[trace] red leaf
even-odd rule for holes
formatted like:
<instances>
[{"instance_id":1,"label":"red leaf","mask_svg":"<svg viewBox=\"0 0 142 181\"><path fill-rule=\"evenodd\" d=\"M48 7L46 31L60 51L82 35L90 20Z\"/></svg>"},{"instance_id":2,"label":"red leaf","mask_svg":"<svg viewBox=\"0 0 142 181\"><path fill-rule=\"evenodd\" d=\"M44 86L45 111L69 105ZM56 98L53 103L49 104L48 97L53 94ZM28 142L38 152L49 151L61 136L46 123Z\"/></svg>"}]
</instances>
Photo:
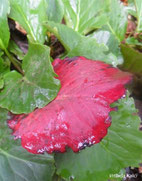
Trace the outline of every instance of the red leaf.
<instances>
[{"instance_id":1,"label":"red leaf","mask_svg":"<svg viewBox=\"0 0 142 181\"><path fill-rule=\"evenodd\" d=\"M123 72L116 68L112 68L111 66L99 61L95 61L89 60L83 57L76 57L72 59L67 58L64 60L56 59L53 64L55 71L59 76L61 83L61 88L55 100L54 100L42 109L37 109L33 112L27 115L13 115L13 118L9 122L9 127L13 129L13 135L15 135L15 138L21 138L22 146L30 152L35 153L42 153L46 150L49 154L55 151L65 152L66 146L72 148L76 152L86 146L89 146L96 143L99 143L103 137L107 134L107 129L111 124L111 120L109 114L112 109L110 106L110 104L122 97L125 93L124 85L131 80L130 74Z\"/></svg>"}]
</instances>

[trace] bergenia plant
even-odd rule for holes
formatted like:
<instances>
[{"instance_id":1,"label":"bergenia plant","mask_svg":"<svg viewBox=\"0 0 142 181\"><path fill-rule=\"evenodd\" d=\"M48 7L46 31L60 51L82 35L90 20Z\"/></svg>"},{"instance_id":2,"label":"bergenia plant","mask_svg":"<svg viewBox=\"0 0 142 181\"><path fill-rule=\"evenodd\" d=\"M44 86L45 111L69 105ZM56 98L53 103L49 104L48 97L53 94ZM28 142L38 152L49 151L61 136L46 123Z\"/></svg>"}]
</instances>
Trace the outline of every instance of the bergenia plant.
<instances>
[{"instance_id":1,"label":"bergenia plant","mask_svg":"<svg viewBox=\"0 0 142 181\"><path fill-rule=\"evenodd\" d=\"M130 0L126 1L114 0L38 0L0 0L0 181L72 181L94 181L121 180L131 176L137 178L142 178L139 172L131 175L127 173L128 167L135 167L139 168L142 161L142 133L140 130L140 119L138 111L135 107L135 102L141 102L142 72L142 39L141 35L142 31L142 0Z\"/></svg>"}]
</instances>

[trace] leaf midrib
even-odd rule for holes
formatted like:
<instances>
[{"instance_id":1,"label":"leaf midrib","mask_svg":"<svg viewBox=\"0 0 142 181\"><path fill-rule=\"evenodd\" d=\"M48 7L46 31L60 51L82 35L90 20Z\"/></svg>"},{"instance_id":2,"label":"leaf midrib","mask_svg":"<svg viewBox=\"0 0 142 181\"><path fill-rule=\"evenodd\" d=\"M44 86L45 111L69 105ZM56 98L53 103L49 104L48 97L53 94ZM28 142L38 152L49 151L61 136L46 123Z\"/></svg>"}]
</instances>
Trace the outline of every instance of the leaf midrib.
<instances>
[{"instance_id":1,"label":"leaf midrib","mask_svg":"<svg viewBox=\"0 0 142 181\"><path fill-rule=\"evenodd\" d=\"M24 13L23 12L22 10L21 12L21 8L20 8L17 4L13 6L16 6L20 13L23 17L25 21L25 22L27 25L31 33L30 33L34 41L35 39L36 41L36 37L35 37L30 25Z\"/></svg>"}]
</instances>

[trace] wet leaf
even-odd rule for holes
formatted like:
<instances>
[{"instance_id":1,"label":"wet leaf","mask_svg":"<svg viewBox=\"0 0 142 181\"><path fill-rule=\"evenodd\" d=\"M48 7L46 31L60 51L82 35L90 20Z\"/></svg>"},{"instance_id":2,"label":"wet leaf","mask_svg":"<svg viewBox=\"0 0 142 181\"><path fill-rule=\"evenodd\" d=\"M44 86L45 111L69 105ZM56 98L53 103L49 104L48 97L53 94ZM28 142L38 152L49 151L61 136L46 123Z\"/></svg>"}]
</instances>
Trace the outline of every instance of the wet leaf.
<instances>
[{"instance_id":1,"label":"wet leaf","mask_svg":"<svg viewBox=\"0 0 142 181\"><path fill-rule=\"evenodd\" d=\"M28 1L18 0L10 0L11 11L9 16L20 24L28 33L32 39L34 41L40 43L44 43L45 39L46 30L44 26L43 27L43 22L47 21L47 2L44 0L32 0Z\"/></svg>"},{"instance_id":2,"label":"wet leaf","mask_svg":"<svg viewBox=\"0 0 142 181\"><path fill-rule=\"evenodd\" d=\"M62 21L64 13L64 6L62 2L62 0L46 0L48 4L47 14L48 16L48 20L53 21L59 23Z\"/></svg>"},{"instance_id":3,"label":"wet leaf","mask_svg":"<svg viewBox=\"0 0 142 181\"><path fill-rule=\"evenodd\" d=\"M9 13L10 9L8 0L1 0L0 3L0 48L4 50L5 49L7 48L10 36L8 24L7 19L7 14Z\"/></svg>"},{"instance_id":4,"label":"wet leaf","mask_svg":"<svg viewBox=\"0 0 142 181\"><path fill-rule=\"evenodd\" d=\"M114 174L118 173L121 178L118 179L122 179L123 176L121 176L120 170L126 167L131 166L137 167L140 162L142 162L142 132L139 131L140 118L136 115L136 111L137 112L135 108L133 99L128 97L120 100L112 106L118 106L118 111L114 112L111 112L112 122L111 126L108 130L108 134L100 143L81 151L79 154L75 154L69 149L67 153L61 154L56 154L55 161L56 159L57 173L67 180L72 177L76 181L83 181L87 180L92 181L104 181L108 180L108 178L117 180Z\"/></svg>"},{"instance_id":5,"label":"wet leaf","mask_svg":"<svg viewBox=\"0 0 142 181\"><path fill-rule=\"evenodd\" d=\"M70 57L79 56L83 56L89 59L94 59L101 60L107 63L114 64L112 63L113 61L115 65L117 64L117 60L114 56L113 54L109 54L108 51L108 47L103 44L98 44L96 40L89 37L82 36L77 32L68 27L67 26L52 22L48 22L46 26L48 30L49 31L53 33L59 40L63 45L65 48L67 52L67 54L66 56Z\"/></svg>"},{"instance_id":6,"label":"wet leaf","mask_svg":"<svg viewBox=\"0 0 142 181\"><path fill-rule=\"evenodd\" d=\"M47 104L55 98L58 92L60 85L59 80L55 79L55 74L53 70L52 66L50 62L50 58L49 53L50 53L49 48L43 45L31 43L29 49L28 54L24 57L22 67L24 71L25 75L23 76L17 72L16 71L12 71L4 76L5 85L4 89L0 92L0 106L9 110L14 113L28 113L32 111L37 107L41 108Z\"/></svg>"},{"instance_id":7,"label":"wet leaf","mask_svg":"<svg viewBox=\"0 0 142 181\"><path fill-rule=\"evenodd\" d=\"M29 153L21 147L19 142L18 141L14 141L12 137L11 136L11 131L7 126L6 119L7 121L7 115L8 111L5 110L0 108L0 159L0 180L3 181L26 181L24 180L33 181L43 181L47 180L51 181L55 170L54 164L54 160L53 156L47 154L41 155L34 155Z\"/></svg>"},{"instance_id":8,"label":"wet leaf","mask_svg":"<svg viewBox=\"0 0 142 181\"><path fill-rule=\"evenodd\" d=\"M122 44L121 46L121 50L124 58L124 62L122 66L121 66L123 70L138 74L140 74L141 76L142 72L142 53L139 52L131 47L127 45Z\"/></svg>"},{"instance_id":9,"label":"wet leaf","mask_svg":"<svg viewBox=\"0 0 142 181\"><path fill-rule=\"evenodd\" d=\"M107 135L107 130L111 123L109 113L113 110L110 106L110 104L122 97L125 93L124 85L131 80L130 74L123 72L118 69L110 67L111 66L100 61L95 61L89 60L83 57L75 57L72 59L68 59L68 58L64 60L56 59L54 63L55 72L59 75L59 79L61 82L61 88L59 92L57 97L48 105L41 109L37 109L33 112L27 115L17 115L13 116L9 122L9 126L14 130L13 134L17 138L21 138L22 146L30 152L35 153L42 153L46 150L49 154L55 151L65 152L66 146L71 147L73 151L77 152L78 151L86 146L91 146L92 144L99 143L102 138Z\"/></svg>"},{"instance_id":10,"label":"wet leaf","mask_svg":"<svg viewBox=\"0 0 142 181\"><path fill-rule=\"evenodd\" d=\"M105 11L108 6L108 1L104 0L90 0L92 1L86 0L63 0L64 5L65 9L65 19L67 26L82 34L84 34L94 29L100 28L100 27L106 23L107 16L106 15Z\"/></svg>"}]
</instances>

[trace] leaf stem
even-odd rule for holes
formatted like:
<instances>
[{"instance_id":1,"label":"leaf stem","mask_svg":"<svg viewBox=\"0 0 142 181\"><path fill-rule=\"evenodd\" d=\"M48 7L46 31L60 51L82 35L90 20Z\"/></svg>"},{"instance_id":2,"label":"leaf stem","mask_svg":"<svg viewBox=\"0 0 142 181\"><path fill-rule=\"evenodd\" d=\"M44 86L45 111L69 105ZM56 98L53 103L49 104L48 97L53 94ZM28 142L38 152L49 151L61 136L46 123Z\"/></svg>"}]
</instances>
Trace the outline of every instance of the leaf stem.
<instances>
[{"instance_id":1,"label":"leaf stem","mask_svg":"<svg viewBox=\"0 0 142 181\"><path fill-rule=\"evenodd\" d=\"M11 55L8 51L7 49L4 49L4 50L9 59L11 63L12 62L12 63L15 67L22 75L24 75L24 73L23 70L21 69L21 67L20 67L20 63L18 63ZM18 65L19 64L19 65Z\"/></svg>"}]
</instances>

